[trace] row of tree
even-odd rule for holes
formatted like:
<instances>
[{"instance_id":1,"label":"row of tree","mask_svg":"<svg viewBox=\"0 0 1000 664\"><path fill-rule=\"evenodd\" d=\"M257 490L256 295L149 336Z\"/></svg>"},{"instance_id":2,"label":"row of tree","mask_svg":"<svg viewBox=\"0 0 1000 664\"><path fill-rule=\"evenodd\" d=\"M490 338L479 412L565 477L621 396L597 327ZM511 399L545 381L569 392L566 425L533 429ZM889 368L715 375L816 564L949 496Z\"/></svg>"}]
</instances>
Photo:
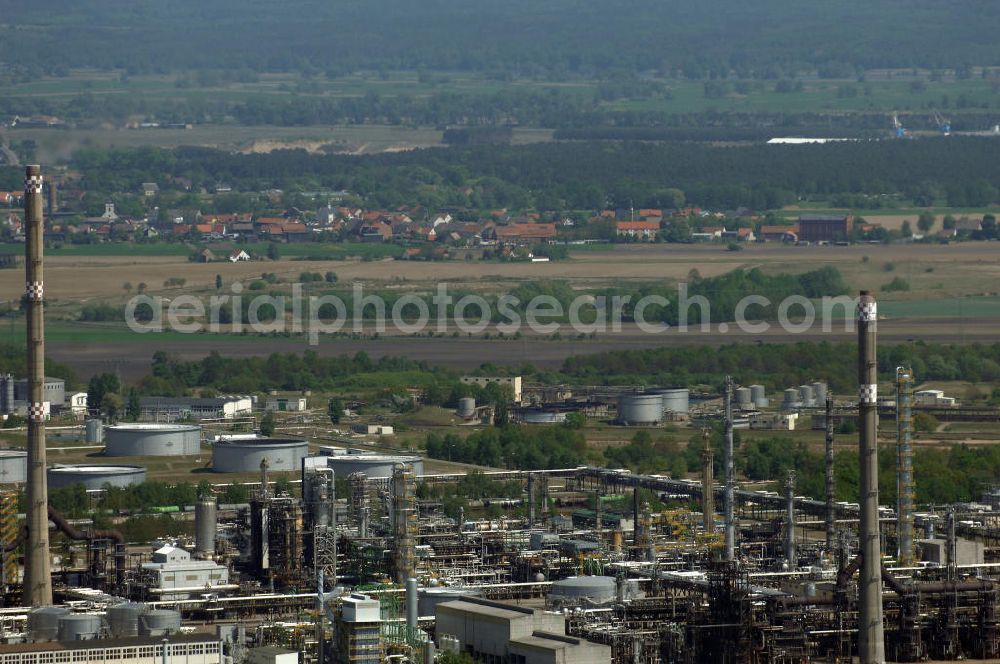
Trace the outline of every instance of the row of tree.
<instances>
[{"instance_id":1,"label":"row of tree","mask_svg":"<svg viewBox=\"0 0 1000 664\"><path fill-rule=\"evenodd\" d=\"M676 207L678 203L716 209L743 207L759 210L773 209L800 197L824 199L845 194L875 197L893 195L931 205L943 199L952 205L983 206L1000 200L1000 165L993 157L992 140L953 136L915 141L874 141L840 142L817 145L747 145L723 147L699 143L591 142L561 142L511 146L472 146L365 156L309 154L299 149L262 154L236 154L207 148L79 150L71 162L83 174L83 188L101 195L138 190L143 182L184 178L199 186L212 187L221 180L242 191L325 189L352 191L368 206L390 208L419 205L431 209L447 207L481 210L497 208L594 211L612 207Z\"/></svg>"}]
</instances>

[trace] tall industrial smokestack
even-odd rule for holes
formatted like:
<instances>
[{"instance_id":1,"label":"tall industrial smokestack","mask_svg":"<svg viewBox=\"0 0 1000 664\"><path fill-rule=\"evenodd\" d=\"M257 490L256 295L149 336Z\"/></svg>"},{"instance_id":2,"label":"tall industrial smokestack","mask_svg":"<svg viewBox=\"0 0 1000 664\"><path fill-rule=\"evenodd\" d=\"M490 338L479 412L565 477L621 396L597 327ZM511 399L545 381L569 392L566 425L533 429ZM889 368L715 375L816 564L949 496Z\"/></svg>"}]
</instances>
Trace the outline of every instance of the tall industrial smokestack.
<instances>
[{"instance_id":1,"label":"tall industrial smokestack","mask_svg":"<svg viewBox=\"0 0 1000 664\"><path fill-rule=\"evenodd\" d=\"M833 396L828 392L826 400L825 449L826 519L826 550L828 555L832 555L835 545L835 487L834 464L834 450L833 446L834 438L833 405Z\"/></svg>"},{"instance_id":2,"label":"tall industrial smokestack","mask_svg":"<svg viewBox=\"0 0 1000 664\"><path fill-rule=\"evenodd\" d=\"M714 488L713 473L714 455L711 443L710 431L706 429L703 434L704 442L702 453L702 492L703 528L706 533L714 533Z\"/></svg>"},{"instance_id":3,"label":"tall industrial smokestack","mask_svg":"<svg viewBox=\"0 0 1000 664\"><path fill-rule=\"evenodd\" d=\"M725 561L735 561L735 531L734 508L734 465L732 400L733 394L733 381L731 376L727 376L725 380L724 401L725 423L725 447L724 452L725 474L724 508L725 530Z\"/></svg>"},{"instance_id":4,"label":"tall industrial smokestack","mask_svg":"<svg viewBox=\"0 0 1000 664\"><path fill-rule=\"evenodd\" d=\"M859 579L859 633L858 654L860 664L885 664L881 568L881 552L878 515L877 405L877 378L876 345L877 309L875 298L867 291L861 291L858 307L859 393L859 407L860 515L860 551L861 563Z\"/></svg>"},{"instance_id":5,"label":"tall industrial smokestack","mask_svg":"<svg viewBox=\"0 0 1000 664\"><path fill-rule=\"evenodd\" d=\"M43 248L43 180L39 166L31 165L26 168L25 191L27 332L27 360L29 389L28 428L27 526L28 532L23 591L25 606L44 606L52 604L52 589L49 550L44 399L43 395L44 375Z\"/></svg>"}]
</instances>

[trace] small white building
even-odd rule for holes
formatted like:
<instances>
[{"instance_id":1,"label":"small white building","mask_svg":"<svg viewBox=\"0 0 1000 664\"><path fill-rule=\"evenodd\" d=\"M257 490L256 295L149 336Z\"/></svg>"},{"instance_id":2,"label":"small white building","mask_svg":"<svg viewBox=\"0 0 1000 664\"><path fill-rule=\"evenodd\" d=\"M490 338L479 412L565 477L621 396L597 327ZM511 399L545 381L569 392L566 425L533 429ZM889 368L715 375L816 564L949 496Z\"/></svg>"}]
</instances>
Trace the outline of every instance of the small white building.
<instances>
[{"instance_id":1,"label":"small white building","mask_svg":"<svg viewBox=\"0 0 1000 664\"><path fill-rule=\"evenodd\" d=\"M72 414L76 416L84 416L87 412L87 392L78 392L68 395L67 398L66 403Z\"/></svg>"},{"instance_id":2,"label":"small white building","mask_svg":"<svg viewBox=\"0 0 1000 664\"><path fill-rule=\"evenodd\" d=\"M956 400L952 397L945 397L943 390L932 389L918 390L914 394L914 401L917 406L940 407L952 407L956 405Z\"/></svg>"},{"instance_id":3,"label":"small white building","mask_svg":"<svg viewBox=\"0 0 1000 664\"><path fill-rule=\"evenodd\" d=\"M152 562L142 564L143 571L150 584L149 592L163 600L186 599L208 592L230 590L229 571L227 567L210 560L192 560L189 552L182 548L168 545L158 549L153 553Z\"/></svg>"},{"instance_id":4,"label":"small white building","mask_svg":"<svg viewBox=\"0 0 1000 664\"><path fill-rule=\"evenodd\" d=\"M265 403L265 410L269 411L290 412L301 412L307 410L307 397L269 397Z\"/></svg>"}]
</instances>

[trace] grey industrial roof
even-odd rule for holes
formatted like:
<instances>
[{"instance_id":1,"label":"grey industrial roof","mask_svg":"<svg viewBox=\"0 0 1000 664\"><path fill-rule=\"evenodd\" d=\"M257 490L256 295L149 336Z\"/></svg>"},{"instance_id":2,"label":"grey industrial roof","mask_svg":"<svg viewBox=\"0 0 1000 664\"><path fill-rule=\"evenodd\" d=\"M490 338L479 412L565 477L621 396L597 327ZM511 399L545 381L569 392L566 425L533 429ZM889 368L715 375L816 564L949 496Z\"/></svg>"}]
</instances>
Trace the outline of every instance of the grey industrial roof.
<instances>
[{"instance_id":1,"label":"grey industrial roof","mask_svg":"<svg viewBox=\"0 0 1000 664\"><path fill-rule=\"evenodd\" d=\"M443 608L510 620L520 619L534 614L533 610L470 597L442 603L437 605L438 612Z\"/></svg>"}]
</instances>

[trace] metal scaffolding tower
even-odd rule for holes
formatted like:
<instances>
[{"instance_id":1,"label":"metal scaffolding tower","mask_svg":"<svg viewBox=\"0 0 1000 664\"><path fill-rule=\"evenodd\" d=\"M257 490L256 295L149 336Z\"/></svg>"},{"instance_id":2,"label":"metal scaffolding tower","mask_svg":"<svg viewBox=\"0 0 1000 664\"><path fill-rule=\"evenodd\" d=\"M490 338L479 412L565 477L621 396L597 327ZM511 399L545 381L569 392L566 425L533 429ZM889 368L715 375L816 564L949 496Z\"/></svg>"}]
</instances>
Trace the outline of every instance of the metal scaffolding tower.
<instances>
[{"instance_id":1,"label":"metal scaffolding tower","mask_svg":"<svg viewBox=\"0 0 1000 664\"><path fill-rule=\"evenodd\" d=\"M913 432L912 410L913 398L913 376L910 368L898 367L896 371L896 410L897 432L897 529L898 563L902 566L910 566L913 562L913 535L914 489L912 440Z\"/></svg>"},{"instance_id":2,"label":"metal scaffolding tower","mask_svg":"<svg viewBox=\"0 0 1000 664\"><path fill-rule=\"evenodd\" d=\"M403 584L411 577L415 576L415 560L418 531L418 518L416 502L414 477L411 468L401 464L394 469L392 481L394 548L394 577L397 583Z\"/></svg>"},{"instance_id":3,"label":"metal scaffolding tower","mask_svg":"<svg viewBox=\"0 0 1000 664\"><path fill-rule=\"evenodd\" d=\"M734 505L734 456L732 399L733 395L733 380L731 376L727 376L725 380L724 401L725 425L725 447L724 451L725 473L724 513L725 521L725 561L735 561L735 528Z\"/></svg>"},{"instance_id":4,"label":"metal scaffolding tower","mask_svg":"<svg viewBox=\"0 0 1000 664\"><path fill-rule=\"evenodd\" d=\"M9 592L18 581L18 566L16 546L18 535L17 502L17 493L13 491L5 491L0 494L0 544L2 544L2 562L0 562L0 573L2 573L2 588L4 593Z\"/></svg>"},{"instance_id":5,"label":"metal scaffolding tower","mask_svg":"<svg viewBox=\"0 0 1000 664\"><path fill-rule=\"evenodd\" d=\"M702 498L703 528L706 533L713 533L715 528L714 521L714 479L713 475L714 453L711 444L710 430L705 429L703 433L704 443L702 453Z\"/></svg>"}]
</instances>

